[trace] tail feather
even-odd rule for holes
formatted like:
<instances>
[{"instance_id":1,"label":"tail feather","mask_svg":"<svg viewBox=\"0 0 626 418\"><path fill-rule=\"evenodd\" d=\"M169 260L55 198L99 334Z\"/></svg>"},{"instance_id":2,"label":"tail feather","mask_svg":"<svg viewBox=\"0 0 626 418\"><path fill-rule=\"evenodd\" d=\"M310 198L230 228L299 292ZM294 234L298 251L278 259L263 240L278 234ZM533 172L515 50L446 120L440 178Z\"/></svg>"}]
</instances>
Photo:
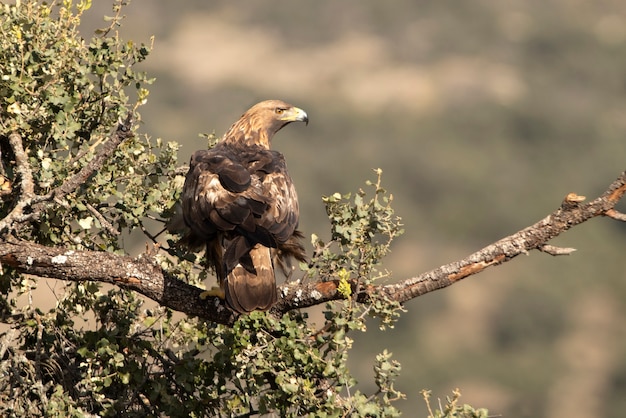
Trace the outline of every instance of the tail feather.
<instances>
[{"instance_id":1,"label":"tail feather","mask_svg":"<svg viewBox=\"0 0 626 418\"><path fill-rule=\"evenodd\" d=\"M270 249L264 246L258 244L250 250L250 255L256 274L247 270L243 266L238 265L229 273L223 286L227 303L234 310L240 313L247 313L257 310L268 310L276 303L277 297L277 293L275 277L270 253Z\"/></svg>"}]
</instances>

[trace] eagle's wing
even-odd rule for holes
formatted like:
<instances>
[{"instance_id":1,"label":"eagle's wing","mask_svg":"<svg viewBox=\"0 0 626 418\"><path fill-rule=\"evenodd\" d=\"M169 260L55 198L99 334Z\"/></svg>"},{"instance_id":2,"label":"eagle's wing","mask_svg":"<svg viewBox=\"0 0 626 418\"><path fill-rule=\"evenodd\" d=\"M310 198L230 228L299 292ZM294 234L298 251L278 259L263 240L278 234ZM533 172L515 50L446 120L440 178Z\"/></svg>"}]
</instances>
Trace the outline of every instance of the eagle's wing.
<instances>
[{"instance_id":1,"label":"eagle's wing","mask_svg":"<svg viewBox=\"0 0 626 418\"><path fill-rule=\"evenodd\" d=\"M299 211L295 189L286 169L284 158L280 153L262 148L233 149L225 146L218 146L210 150L203 150L195 152L192 157L182 196L182 202L185 221L197 239L207 242L216 239L220 232L225 238L222 266L215 265L217 271L225 268L224 275L227 275L238 263L248 267L249 263L247 259L241 260L257 243L269 247L276 247L290 239L297 227Z\"/></svg>"},{"instance_id":2,"label":"eagle's wing","mask_svg":"<svg viewBox=\"0 0 626 418\"><path fill-rule=\"evenodd\" d=\"M258 220L257 225L260 229L268 231L274 241L273 247L284 243L292 236L298 225L299 215L299 207L297 195L293 182L288 173L285 161L283 155L275 151L267 150L263 152L272 156L264 164L262 169L256 171L256 176L260 181L260 188L262 195L268 197L267 202L267 207Z\"/></svg>"},{"instance_id":3,"label":"eagle's wing","mask_svg":"<svg viewBox=\"0 0 626 418\"><path fill-rule=\"evenodd\" d=\"M263 212L266 206L263 202L261 196L252 196L248 191L252 181L251 175L245 167L221 148L209 150L196 151L192 156L182 195L183 212L187 223L195 233L206 239L212 239L218 231L232 231L238 226L244 226L251 227L254 222L254 212Z\"/></svg>"}]
</instances>

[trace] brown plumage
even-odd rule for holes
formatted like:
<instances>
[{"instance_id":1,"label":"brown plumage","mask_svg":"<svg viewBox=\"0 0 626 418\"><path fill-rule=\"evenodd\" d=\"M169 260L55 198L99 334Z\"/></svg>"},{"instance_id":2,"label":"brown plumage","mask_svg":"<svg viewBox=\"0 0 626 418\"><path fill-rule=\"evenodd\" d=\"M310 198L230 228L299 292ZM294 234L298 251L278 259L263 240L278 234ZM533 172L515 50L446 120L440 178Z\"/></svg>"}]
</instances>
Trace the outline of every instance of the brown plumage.
<instances>
[{"instance_id":1,"label":"brown plumage","mask_svg":"<svg viewBox=\"0 0 626 418\"><path fill-rule=\"evenodd\" d=\"M277 301L277 295L273 259L281 265L288 257L305 260L304 249L300 241L302 236L298 229L299 209L296 191L288 172L283 155L269 148L272 138L283 126L295 121L308 122L307 114L300 109L278 100L269 100L257 104L244 113L231 127L216 146L209 150L196 151L192 156L181 199L184 221L191 231L182 241L195 250L206 244L206 260L214 268L228 306L237 312L246 313L256 310L267 310Z\"/></svg>"}]
</instances>

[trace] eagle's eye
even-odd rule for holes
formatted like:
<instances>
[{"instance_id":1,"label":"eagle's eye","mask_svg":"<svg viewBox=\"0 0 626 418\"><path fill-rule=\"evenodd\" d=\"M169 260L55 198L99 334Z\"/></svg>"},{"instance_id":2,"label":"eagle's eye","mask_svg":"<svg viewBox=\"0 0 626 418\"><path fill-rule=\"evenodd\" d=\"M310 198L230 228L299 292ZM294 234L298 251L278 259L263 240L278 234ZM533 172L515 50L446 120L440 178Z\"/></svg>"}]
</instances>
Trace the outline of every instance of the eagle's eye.
<instances>
[{"instance_id":1,"label":"eagle's eye","mask_svg":"<svg viewBox=\"0 0 626 418\"><path fill-rule=\"evenodd\" d=\"M286 110L282 108L276 108L275 111L275 113L280 115L281 114Z\"/></svg>"}]
</instances>

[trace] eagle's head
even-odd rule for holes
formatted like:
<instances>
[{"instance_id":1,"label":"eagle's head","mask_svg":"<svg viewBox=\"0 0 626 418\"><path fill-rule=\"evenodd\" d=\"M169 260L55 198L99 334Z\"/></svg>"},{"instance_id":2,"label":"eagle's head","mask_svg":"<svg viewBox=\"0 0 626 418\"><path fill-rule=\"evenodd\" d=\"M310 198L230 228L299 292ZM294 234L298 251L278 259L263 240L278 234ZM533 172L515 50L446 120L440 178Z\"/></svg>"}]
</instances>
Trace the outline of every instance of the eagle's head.
<instances>
[{"instance_id":1,"label":"eagle's head","mask_svg":"<svg viewBox=\"0 0 626 418\"><path fill-rule=\"evenodd\" d=\"M223 138L224 141L231 141L242 142L248 144L257 144L269 148L272 139L275 133L288 124L292 122L304 122L308 125L308 115L304 110L279 100L267 100L256 104L243 114L238 121L233 124Z\"/></svg>"}]
</instances>

